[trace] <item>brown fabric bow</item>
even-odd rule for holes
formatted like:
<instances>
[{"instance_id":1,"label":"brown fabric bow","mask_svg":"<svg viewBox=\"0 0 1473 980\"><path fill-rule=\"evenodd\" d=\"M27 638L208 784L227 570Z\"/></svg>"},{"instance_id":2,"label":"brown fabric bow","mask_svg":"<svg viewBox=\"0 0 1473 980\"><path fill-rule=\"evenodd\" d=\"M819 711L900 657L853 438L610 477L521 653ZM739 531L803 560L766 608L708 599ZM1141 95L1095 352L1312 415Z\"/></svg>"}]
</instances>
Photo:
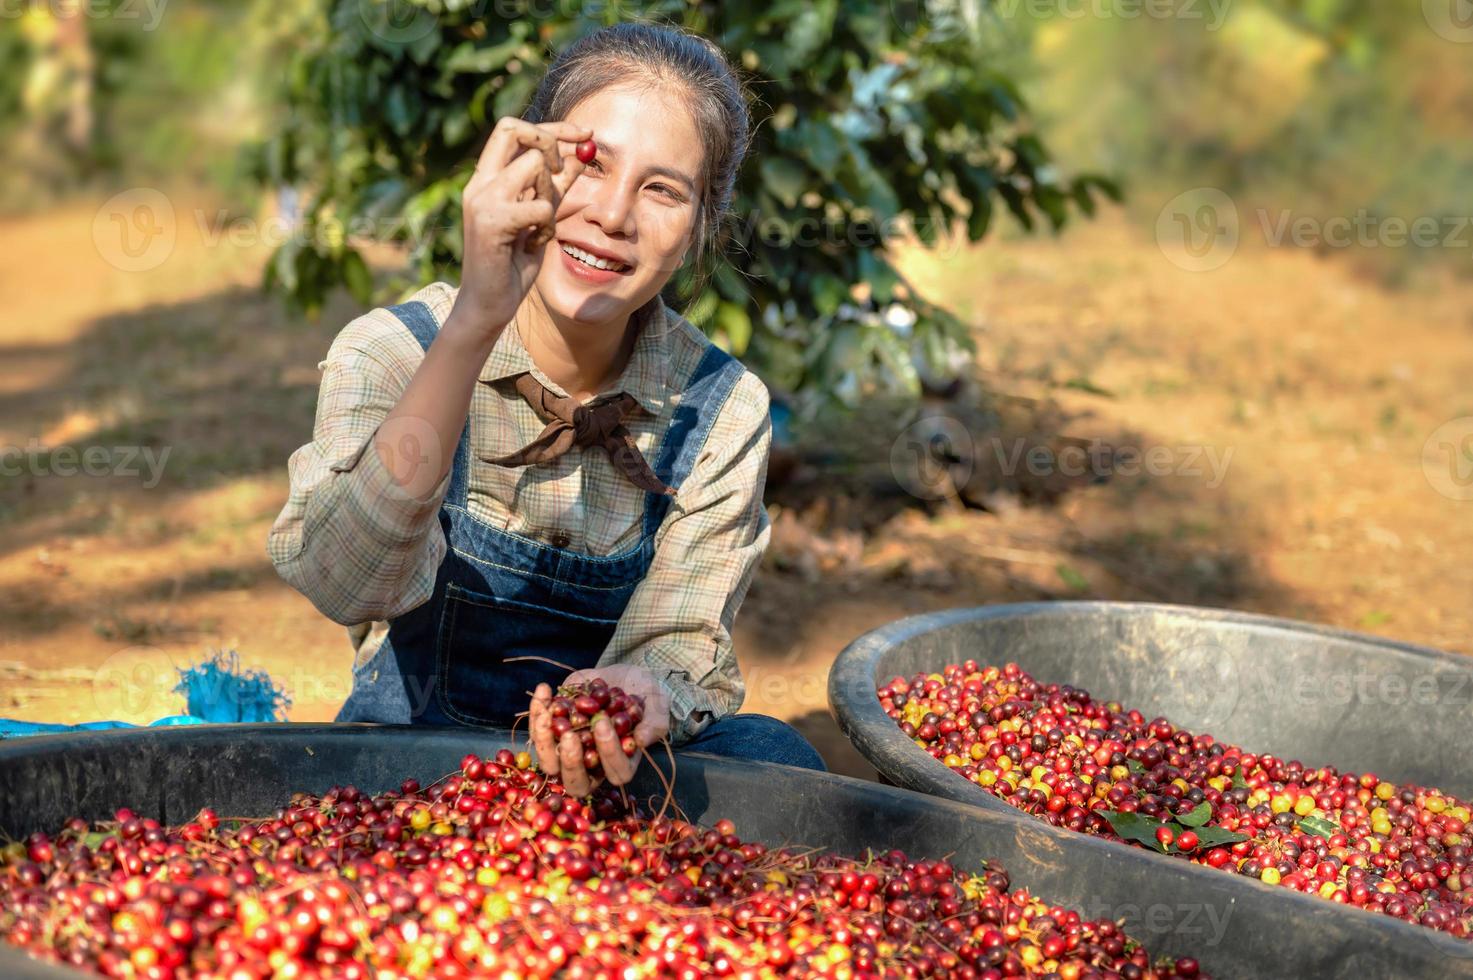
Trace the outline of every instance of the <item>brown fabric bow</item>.
<instances>
[{"instance_id":1,"label":"brown fabric bow","mask_svg":"<svg viewBox=\"0 0 1473 980\"><path fill-rule=\"evenodd\" d=\"M545 462L558 458L574 447L602 446L608 453L615 468L622 472L638 487L650 492L674 496L676 491L660 481L640 451L623 421L639 405L632 395L625 393L591 406L556 394L526 371L516 376L516 389L547 425L533 441L521 449L500 457L482 457L486 462L509 467L516 467Z\"/></svg>"}]
</instances>

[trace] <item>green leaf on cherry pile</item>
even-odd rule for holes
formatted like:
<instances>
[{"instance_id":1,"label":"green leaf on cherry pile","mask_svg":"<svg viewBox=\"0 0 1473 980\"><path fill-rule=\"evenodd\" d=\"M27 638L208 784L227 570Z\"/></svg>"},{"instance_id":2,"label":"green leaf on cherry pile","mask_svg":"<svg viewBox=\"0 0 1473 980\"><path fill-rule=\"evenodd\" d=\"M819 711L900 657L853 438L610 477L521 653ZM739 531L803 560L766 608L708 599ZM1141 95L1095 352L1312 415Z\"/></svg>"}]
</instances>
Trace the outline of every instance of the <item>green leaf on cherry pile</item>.
<instances>
[{"instance_id":1,"label":"green leaf on cherry pile","mask_svg":"<svg viewBox=\"0 0 1473 980\"><path fill-rule=\"evenodd\" d=\"M1228 830L1218 826L1203 826L1195 830L1199 838L1198 851L1235 843L1248 839L1248 835Z\"/></svg>"},{"instance_id":2,"label":"green leaf on cherry pile","mask_svg":"<svg viewBox=\"0 0 1473 980\"><path fill-rule=\"evenodd\" d=\"M1307 816L1298 823L1298 831L1327 839L1337 833L1341 833L1342 829L1334 822L1324 818L1313 816Z\"/></svg>"},{"instance_id":3,"label":"green leaf on cherry pile","mask_svg":"<svg viewBox=\"0 0 1473 980\"><path fill-rule=\"evenodd\" d=\"M1142 763L1134 759L1127 759L1126 763L1127 767L1132 773L1139 774L1144 774L1148 771Z\"/></svg>"},{"instance_id":4,"label":"green leaf on cherry pile","mask_svg":"<svg viewBox=\"0 0 1473 980\"><path fill-rule=\"evenodd\" d=\"M1131 812L1101 811L1102 815L1108 820L1115 831L1122 839L1135 841L1158 851L1163 850L1155 836L1157 830L1162 824L1138 813Z\"/></svg>"},{"instance_id":5,"label":"green leaf on cherry pile","mask_svg":"<svg viewBox=\"0 0 1473 980\"><path fill-rule=\"evenodd\" d=\"M1139 843L1161 853L1167 852L1156 839L1156 831L1163 826L1169 827L1177 838L1191 826L1199 839L1197 849L1202 850L1246 840L1248 836L1216 826L1184 825L1175 821L1159 822L1136 812L1099 811L1122 839ZM1196 816L1196 812L1188 816Z\"/></svg>"},{"instance_id":6,"label":"green leaf on cherry pile","mask_svg":"<svg viewBox=\"0 0 1473 980\"><path fill-rule=\"evenodd\" d=\"M1206 825L1212 816L1212 808L1210 803L1204 801L1189 813L1177 817L1177 822L1189 828L1197 828Z\"/></svg>"}]
</instances>

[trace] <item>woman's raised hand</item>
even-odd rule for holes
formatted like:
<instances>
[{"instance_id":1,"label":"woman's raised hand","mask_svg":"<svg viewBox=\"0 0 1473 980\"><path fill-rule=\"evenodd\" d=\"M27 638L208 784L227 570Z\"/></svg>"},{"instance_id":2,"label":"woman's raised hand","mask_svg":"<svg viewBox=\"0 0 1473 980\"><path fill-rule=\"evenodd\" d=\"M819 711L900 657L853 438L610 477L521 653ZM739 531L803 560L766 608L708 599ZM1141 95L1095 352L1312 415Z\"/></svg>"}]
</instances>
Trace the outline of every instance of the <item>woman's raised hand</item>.
<instances>
[{"instance_id":1,"label":"woman's raised hand","mask_svg":"<svg viewBox=\"0 0 1473 980\"><path fill-rule=\"evenodd\" d=\"M575 144L591 137L593 131L565 122L532 123L509 116L499 119L462 194L464 238L461 283L455 306L462 318L493 332L508 324L537 276L546 243L550 241L561 197L586 166L576 157Z\"/></svg>"}]
</instances>

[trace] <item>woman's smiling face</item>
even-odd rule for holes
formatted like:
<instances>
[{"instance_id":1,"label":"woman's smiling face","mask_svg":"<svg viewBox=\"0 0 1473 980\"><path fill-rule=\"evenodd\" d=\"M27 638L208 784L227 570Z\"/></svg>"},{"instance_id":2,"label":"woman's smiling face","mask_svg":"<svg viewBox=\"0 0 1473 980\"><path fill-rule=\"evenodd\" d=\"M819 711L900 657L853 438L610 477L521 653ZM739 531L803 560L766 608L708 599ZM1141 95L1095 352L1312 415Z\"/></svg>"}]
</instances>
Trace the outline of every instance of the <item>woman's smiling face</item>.
<instances>
[{"instance_id":1,"label":"woman's smiling face","mask_svg":"<svg viewBox=\"0 0 1473 980\"><path fill-rule=\"evenodd\" d=\"M584 100L567 115L567 121L592 130L598 154L563 196L558 212L554 240L548 243L535 285L550 312L578 321L594 323L622 320L656 295L679 267L694 237L702 198L701 174L703 147L687 105L661 86L644 86L608 88ZM570 248L605 261L614 268L597 269L568 253Z\"/></svg>"}]
</instances>

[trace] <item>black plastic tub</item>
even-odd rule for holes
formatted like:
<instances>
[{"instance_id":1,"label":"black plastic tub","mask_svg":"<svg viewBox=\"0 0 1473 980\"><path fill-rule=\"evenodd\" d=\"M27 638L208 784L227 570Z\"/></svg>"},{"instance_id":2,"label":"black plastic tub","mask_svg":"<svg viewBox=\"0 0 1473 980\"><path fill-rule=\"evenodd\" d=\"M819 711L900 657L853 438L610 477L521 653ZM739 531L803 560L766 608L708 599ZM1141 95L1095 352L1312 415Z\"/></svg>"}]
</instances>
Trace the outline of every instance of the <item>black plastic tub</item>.
<instances>
[{"instance_id":1,"label":"black plastic tub","mask_svg":"<svg viewBox=\"0 0 1473 980\"><path fill-rule=\"evenodd\" d=\"M886 782L993 812L1022 815L1010 805L953 772L909 740L881 707L875 688L898 675L906 678L970 659L987 666L1016 662L1040 681L1072 684L1101 699L1110 699L1258 752L1438 787L1466 798L1473 790L1468 729L1473 693L1473 662L1462 656L1284 619L1179 606L1096 602L1049 602L969 608L908 617L865 634L844 648L830 672L829 701L842 730ZM1175 864L1207 889L1231 881L1249 907L1288 917L1301 915L1302 900L1328 907L1328 914L1363 932L1362 942L1384 943L1387 955L1415 957L1417 943L1433 942L1461 960L1455 968L1466 971L1473 960L1473 944L1370 912L1339 905L1121 844L1074 834L1074 839L1119 850L1148 901L1158 900L1158 868ZM1397 970L1400 976L1415 972L1410 959ZM1316 934L1306 931L1304 941L1318 947Z\"/></svg>"},{"instance_id":2,"label":"black plastic tub","mask_svg":"<svg viewBox=\"0 0 1473 980\"><path fill-rule=\"evenodd\" d=\"M705 823L729 816L744 836L771 844L819 846L846 852L899 847L918 857L949 859L974 871L990 858L1004 865L1017 886L1091 915L1123 918L1129 931L1158 955L1195 956L1217 977L1473 977L1473 950L1460 941L1392 920L1369 922L1308 896L1287 895L1277 902L1261 902L1258 884L1062 831L1015 812L997 813L871 783L791 768L684 754L678 756L676 798L687 817ZM395 787L408 775L425 781L455 769L465 752L490 753L509 742L495 733L350 725L223 725L48 736L0 743L0 826L14 838L38 829L53 829L71 814L101 820L122 804L169 823L187 819L207 804L235 814L269 813L297 790L318 792L349 782L373 793ZM0 945L0 977L66 978L76 973L39 963ZM661 791L648 772L635 789L652 797Z\"/></svg>"}]
</instances>

